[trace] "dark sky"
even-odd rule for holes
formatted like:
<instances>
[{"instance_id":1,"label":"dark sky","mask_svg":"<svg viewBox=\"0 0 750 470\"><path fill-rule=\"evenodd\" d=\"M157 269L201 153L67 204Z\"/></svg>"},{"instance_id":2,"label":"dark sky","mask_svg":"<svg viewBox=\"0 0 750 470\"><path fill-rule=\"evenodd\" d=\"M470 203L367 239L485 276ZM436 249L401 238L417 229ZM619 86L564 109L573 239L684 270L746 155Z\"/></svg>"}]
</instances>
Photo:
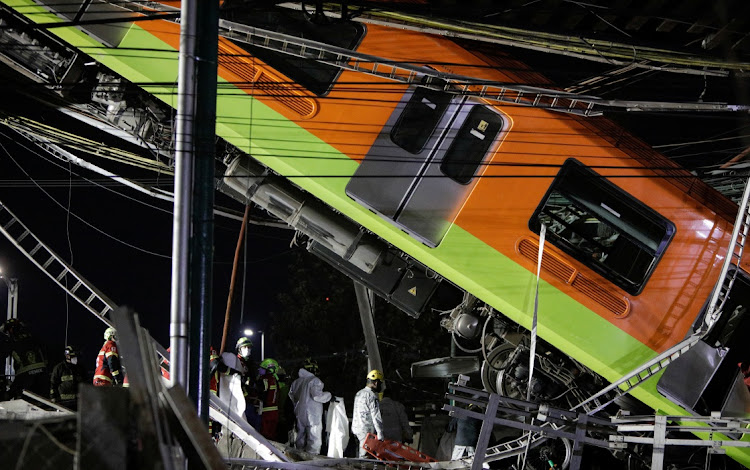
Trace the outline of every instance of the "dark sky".
<instances>
[{"instance_id":1,"label":"dark sky","mask_svg":"<svg viewBox=\"0 0 750 470\"><path fill-rule=\"evenodd\" d=\"M85 181L80 175L102 182L103 178L79 167L70 167L22 141L9 141L10 131L0 125L0 200L40 239L104 294L117 304L131 306L139 313L141 322L163 346L168 346L170 306L172 211L171 203L151 198L121 185L108 185L103 188ZM60 360L65 341L83 348L84 361L93 368L95 356L101 344L104 325L58 286L3 236L0 240L0 267L7 276L17 278L19 283L18 315L50 352L52 362ZM277 292L286 287L286 264L292 260L291 252L302 248L290 248L293 231L250 224L248 231L245 278L241 268L236 280L231 323L227 343L232 348L242 328L239 320L244 289L244 326L262 329L268 327L268 313L275 308ZM217 216L215 227L214 301L212 342L219 347L234 257L241 222ZM7 294L5 286L0 284L0 305L4 319ZM242 205L217 195L217 202L231 205L234 210L243 211ZM107 161L90 158L92 162L108 168ZM267 355L273 351L273 345L266 343ZM240 253L240 263L245 264L245 255Z\"/></svg>"}]
</instances>

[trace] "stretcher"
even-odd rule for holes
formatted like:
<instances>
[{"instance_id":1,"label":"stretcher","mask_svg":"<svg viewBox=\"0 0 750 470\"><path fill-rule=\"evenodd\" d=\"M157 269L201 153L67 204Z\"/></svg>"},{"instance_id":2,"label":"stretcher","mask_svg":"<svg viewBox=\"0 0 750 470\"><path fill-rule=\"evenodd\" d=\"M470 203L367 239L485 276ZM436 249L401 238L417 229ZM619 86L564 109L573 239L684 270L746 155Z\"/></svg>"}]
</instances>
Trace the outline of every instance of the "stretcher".
<instances>
[{"instance_id":1,"label":"stretcher","mask_svg":"<svg viewBox=\"0 0 750 470\"><path fill-rule=\"evenodd\" d=\"M437 460L401 442L387 439L382 440L378 440L377 436L369 432L362 446L369 454L382 461L434 462L438 461Z\"/></svg>"}]
</instances>

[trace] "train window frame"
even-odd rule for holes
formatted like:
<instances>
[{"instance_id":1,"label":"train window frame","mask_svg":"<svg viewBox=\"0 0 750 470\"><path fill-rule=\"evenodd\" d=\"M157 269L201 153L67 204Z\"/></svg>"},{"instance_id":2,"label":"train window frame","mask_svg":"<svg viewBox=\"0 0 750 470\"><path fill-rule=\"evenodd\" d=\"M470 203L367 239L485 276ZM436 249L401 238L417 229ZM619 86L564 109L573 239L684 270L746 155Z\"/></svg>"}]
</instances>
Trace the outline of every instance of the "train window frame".
<instances>
[{"instance_id":1,"label":"train window frame","mask_svg":"<svg viewBox=\"0 0 750 470\"><path fill-rule=\"evenodd\" d=\"M438 130L438 126L455 98L454 94L425 87L418 86L406 103L398 118L389 133L389 138L394 145L414 155L421 153L432 135ZM424 116L419 116L419 108L423 103L429 108L431 103L439 112L429 121L432 125L428 128L421 125L425 120ZM408 137L409 132L417 138L401 138L401 131L407 131L403 134ZM437 96L440 100L431 99ZM418 126L410 126L414 122ZM422 131L417 133L412 132L415 130ZM424 101L429 98L426 105Z\"/></svg>"},{"instance_id":2,"label":"train window frame","mask_svg":"<svg viewBox=\"0 0 750 470\"><path fill-rule=\"evenodd\" d=\"M503 116L489 107L477 104L471 107L465 120L461 125L449 147L444 154L440 163L440 172L457 183L464 185L470 184L477 174L478 170L493 147L494 143L506 128L507 122ZM499 119L499 126L490 140L484 133L486 129L481 129L481 125L490 126L488 122L481 119L477 129L469 127L472 117L480 112ZM461 134L465 131L481 140L480 152L472 146L475 141L463 139ZM467 153L472 158L467 158Z\"/></svg>"},{"instance_id":3,"label":"train window frame","mask_svg":"<svg viewBox=\"0 0 750 470\"><path fill-rule=\"evenodd\" d=\"M543 215L551 223L547 228L547 241L584 264L635 297L642 292L676 232L675 224L606 178L574 158L569 158L564 163L528 222L529 230L539 234ZM634 275L622 271L631 260L630 271L638 269ZM547 208L554 205L564 208L554 212ZM595 235L584 233L594 228ZM586 179L586 184L581 184L581 178ZM618 255L623 261L618 266Z\"/></svg>"},{"instance_id":4,"label":"train window frame","mask_svg":"<svg viewBox=\"0 0 750 470\"><path fill-rule=\"evenodd\" d=\"M245 15L240 18L232 18L232 21L241 21L249 26L281 33L304 39L308 39L349 50L355 51L367 35L367 25L355 22L347 22L346 26L354 28L349 40L342 41L341 23L324 23L318 24L306 18L302 12L271 10L261 12L256 11L251 15ZM232 40L233 43L253 56L258 58L277 71L283 74L297 84L318 97L324 97L331 91L344 69L315 60L298 58L282 52L278 52L264 47L261 40L255 38L250 42ZM313 73L305 73L308 68L314 71L322 71L326 78L322 80ZM337 60L336 54L326 53L322 59ZM279 17L285 20L280 22Z\"/></svg>"}]
</instances>

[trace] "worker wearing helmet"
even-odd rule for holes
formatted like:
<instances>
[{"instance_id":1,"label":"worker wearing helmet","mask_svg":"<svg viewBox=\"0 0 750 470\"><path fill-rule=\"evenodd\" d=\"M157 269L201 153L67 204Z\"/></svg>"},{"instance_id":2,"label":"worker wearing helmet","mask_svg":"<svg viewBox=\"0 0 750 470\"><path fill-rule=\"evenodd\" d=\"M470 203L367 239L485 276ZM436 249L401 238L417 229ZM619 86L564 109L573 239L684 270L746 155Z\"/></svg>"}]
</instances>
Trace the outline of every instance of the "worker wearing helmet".
<instances>
[{"instance_id":1,"label":"worker wearing helmet","mask_svg":"<svg viewBox=\"0 0 750 470\"><path fill-rule=\"evenodd\" d=\"M242 377L243 392L246 402L245 415L247 422L257 429L261 427L261 403L256 382L255 367L251 357L253 343L249 338L244 336L239 338L236 344L237 358L237 364L234 368L239 367L238 371Z\"/></svg>"},{"instance_id":2,"label":"worker wearing helmet","mask_svg":"<svg viewBox=\"0 0 750 470\"><path fill-rule=\"evenodd\" d=\"M96 368L93 383L96 386L111 386L123 384L123 377L118 348L116 342L117 338L115 329L109 326L104 333L104 343L97 356L96 363Z\"/></svg>"},{"instance_id":3,"label":"worker wearing helmet","mask_svg":"<svg viewBox=\"0 0 750 470\"><path fill-rule=\"evenodd\" d=\"M15 399L22 395L23 390L27 390L47 398L49 390L49 375L46 361L39 344L32 336L23 322L15 318L10 318L0 327L0 331L6 338L2 358L10 354L13 360L15 375L13 382L10 387L10 396Z\"/></svg>"},{"instance_id":4,"label":"worker wearing helmet","mask_svg":"<svg viewBox=\"0 0 750 470\"><path fill-rule=\"evenodd\" d=\"M319 375L319 367L317 361L316 361L311 358L306 358L304 362L303 363L303 368L314 375Z\"/></svg>"},{"instance_id":5,"label":"worker wearing helmet","mask_svg":"<svg viewBox=\"0 0 750 470\"><path fill-rule=\"evenodd\" d=\"M278 378L276 374L279 368L278 362L271 358L267 358L261 362L258 369L259 381L258 386L261 391L262 403L261 424L260 431L263 436L269 439L277 440L277 428L279 420L279 401Z\"/></svg>"},{"instance_id":6,"label":"worker wearing helmet","mask_svg":"<svg viewBox=\"0 0 750 470\"><path fill-rule=\"evenodd\" d=\"M54 367L50 379L50 396L53 401L72 410L77 410L78 385L83 382L85 378L85 372L82 365L78 364L78 352L76 348L72 346L66 346L64 350L65 359Z\"/></svg>"},{"instance_id":7,"label":"worker wearing helmet","mask_svg":"<svg viewBox=\"0 0 750 470\"><path fill-rule=\"evenodd\" d=\"M298 378L292 383L289 393L289 397L294 407L296 421L297 437L295 441L295 448L319 455L322 444L322 436L323 426L322 422L323 404L329 402L331 398L331 393L323 390L324 384L312 371L318 371L318 367L315 361L308 359L298 373Z\"/></svg>"},{"instance_id":8,"label":"worker wearing helmet","mask_svg":"<svg viewBox=\"0 0 750 470\"><path fill-rule=\"evenodd\" d=\"M244 366L249 362L251 358L251 354L253 343L248 337L242 337L237 340L236 347L238 358L240 358Z\"/></svg>"},{"instance_id":9,"label":"worker wearing helmet","mask_svg":"<svg viewBox=\"0 0 750 470\"><path fill-rule=\"evenodd\" d=\"M379 404L378 392L381 390L384 379L383 373L376 369L369 372L366 377L366 386L355 395L353 409L353 415L351 428L352 432L356 435L359 441L359 457L366 457L366 452L363 446L368 433L377 434L377 439L384 440L383 424Z\"/></svg>"}]
</instances>

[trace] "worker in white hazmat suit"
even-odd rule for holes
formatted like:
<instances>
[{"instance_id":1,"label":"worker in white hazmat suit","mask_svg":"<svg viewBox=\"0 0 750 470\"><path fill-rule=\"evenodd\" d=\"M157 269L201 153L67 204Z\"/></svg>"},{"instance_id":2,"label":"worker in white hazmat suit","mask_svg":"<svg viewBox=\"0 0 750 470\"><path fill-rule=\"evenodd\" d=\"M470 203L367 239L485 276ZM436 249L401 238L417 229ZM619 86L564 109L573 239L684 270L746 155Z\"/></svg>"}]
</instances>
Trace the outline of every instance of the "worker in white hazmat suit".
<instances>
[{"instance_id":1,"label":"worker in white hazmat suit","mask_svg":"<svg viewBox=\"0 0 750 470\"><path fill-rule=\"evenodd\" d=\"M318 367L315 361L307 359L303 367L299 369L298 377L290 387L289 396L294 406L296 420L297 436L295 444L295 448L319 455L322 443L323 422L322 424L323 404L331 400L331 392L323 391L324 383L317 377Z\"/></svg>"},{"instance_id":2,"label":"worker in white hazmat suit","mask_svg":"<svg viewBox=\"0 0 750 470\"><path fill-rule=\"evenodd\" d=\"M376 434L379 441L384 439L383 423L379 403L378 393L381 389L384 380L384 376L382 372L378 370L371 370L366 377L367 381L366 386L355 395L353 409L353 414L351 430L357 437L359 441L359 456L364 458L367 454L363 446L368 433Z\"/></svg>"}]
</instances>

